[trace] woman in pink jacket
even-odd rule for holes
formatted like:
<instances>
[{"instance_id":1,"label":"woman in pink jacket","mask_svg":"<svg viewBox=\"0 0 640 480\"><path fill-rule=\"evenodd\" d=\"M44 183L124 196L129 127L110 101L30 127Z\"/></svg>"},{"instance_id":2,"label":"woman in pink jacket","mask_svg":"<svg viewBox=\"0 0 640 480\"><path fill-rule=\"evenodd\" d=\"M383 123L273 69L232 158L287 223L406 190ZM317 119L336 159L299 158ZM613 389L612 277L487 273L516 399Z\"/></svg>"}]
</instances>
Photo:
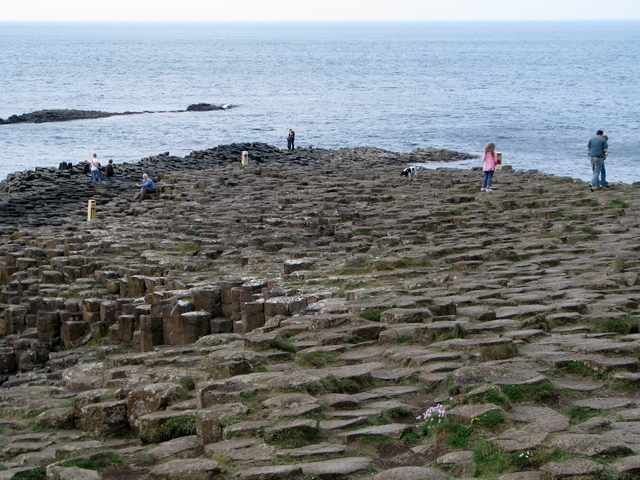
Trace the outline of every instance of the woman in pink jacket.
<instances>
[{"instance_id":1,"label":"woman in pink jacket","mask_svg":"<svg viewBox=\"0 0 640 480\"><path fill-rule=\"evenodd\" d=\"M491 187L493 175L495 171L497 162L497 157L495 151L495 143L490 143L486 146L483 159L484 165L483 170L484 174L483 179L483 184L481 190L483 192L492 192Z\"/></svg>"}]
</instances>

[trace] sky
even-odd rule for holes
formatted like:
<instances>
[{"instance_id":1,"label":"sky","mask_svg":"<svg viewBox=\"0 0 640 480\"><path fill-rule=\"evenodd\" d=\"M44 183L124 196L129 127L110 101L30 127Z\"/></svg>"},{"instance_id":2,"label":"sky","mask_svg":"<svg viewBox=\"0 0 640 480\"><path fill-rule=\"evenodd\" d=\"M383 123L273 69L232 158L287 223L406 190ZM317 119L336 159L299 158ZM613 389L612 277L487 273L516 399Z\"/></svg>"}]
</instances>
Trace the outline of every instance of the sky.
<instances>
[{"instance_id":1,"label":"sky","mask_svg":"<svg viewBox=\"0 0 640 480\"><path fill-rule=\"evenodd\" d=\"M640 19L640 0L524 0L96 0L0 0L0 21L466 21L505 20L587 20Z\"/></svg>"}]
</instances>

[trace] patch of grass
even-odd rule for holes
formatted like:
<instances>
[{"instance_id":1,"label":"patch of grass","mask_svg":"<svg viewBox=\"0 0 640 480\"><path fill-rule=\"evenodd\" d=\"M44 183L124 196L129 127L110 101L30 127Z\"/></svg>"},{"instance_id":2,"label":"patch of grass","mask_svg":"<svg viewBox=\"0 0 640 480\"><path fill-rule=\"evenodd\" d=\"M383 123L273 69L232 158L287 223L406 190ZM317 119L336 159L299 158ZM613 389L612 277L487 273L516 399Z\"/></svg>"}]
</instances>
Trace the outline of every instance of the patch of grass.
<instances>
[{"instance_id":1,"label":"patch of grass","mask_svg":"<svg viewBox=\"0 0 640 480\"><path fill-rule=\"evenodd\" d=\"M496 386L492 386L488 391L480 395L475 395L470 398L470 403L492 403L503 408L507 410L511 407L511 402L508 397L504 394L500 388Z\"/></svg>"},{"instance_id":2,"label":"patch of grass","mask_svg":"<svg viewBox=\"0 0 640 480\"><path fill-rule=\"evenodd\" d=\"M443 383L443 386L448 394L451 395L457 394L459 390L459 386L456 383L453 377L454 376L448 375L445 379Z\"/></svg>"},{"instance_id":3,"label":"patch of grass","mask_svg":"<svg viewBox=\"0 0 640 480\"><path fill-rule=\"evenodd\" d=\"M396 345L401 345L411 343L413 343L413 337L410 335L404 335L397 339L394 343Z\"/></svg>"},{"instance_id":4,"label":"patch of grass","mask_svg":"<svg viewBox=\"0 0 640 480\"><path fill-rule=\"evenodd\" d=\"M368 230L357 230L354 232L354 236L367 236L371 235L371 232Z\"/></svg>"},{"instance_id":5,"label":"patch of grass","mask_svg":"<svg viewBox=\"0 0 640 480\"><path fill-rule=\"evenodd\" d=\"M603 414L602 410L594 409L572 405L567 411L567 415L573 423L580 423L585 421L589 419Z\"/></svg>"},{"instance_id":6,"label":"patch of grass","mask_svg":"<svg viewBox=\"0 0 640 480\"><path fill-rule=\"evenodd\" d=\"M353 380L349 379L342 379L332 376L330 376L322 380L323 385L325 389L328 393L336 393L347 394L358 393L363 387Z\"/></svg>"},{"instance_id":7,"label":"patch of grass","mask_svg":"<svg viewBox=\"0 0 640 480\"><path fill-rule=\"evenodd\" d=\"M547 214L547 218L550 219L557 219L564 218L565 216L565 214L561 211L553 211L555 212L550 212Z\"/></svg>"},{"instance_id":8,"label":"patch of grass","mask_svg":"<svg viewBox=\"0 0 640 480\"><path fill-rule=\"evenodd\" d=\"M581 377L590 378L596 380L600 380L605 378L606 374L601 371L595 370L587 365L583 361L575 360L569 363L561 370L569 374Z\"/></svg>"},{"instance_id":9,"label":"patch of grass","mask_svg":"<svg viewBox=\"0 0 640 480\"><path fill-rule=\"evenodd\" d=\"M631 333L638 333L640 330L640 323L637 319L630 317L622 317L620 318L606 318L593 320L590 324L592 331L599 333L617 333L623 335L627 335Z\"/></svg>"},{"instance_id":10,"label":"patch of grass","mask_svg":"<svg viewBox=\"0 0 640 480\"><path fill-rule=\"evenodd\" d=\"M485 360L503 360L511 358L518 356L518 351L516 346L512 343L501 343L503 344L492 345L481 347L480 351L482 355Z\"/></svg>"},{"instance_id":11,"label":"patch of grass","mask_svg":"<svg viewBox=\"0 0 640 480\"><path fill-rule=\"evenodd\" d=\"M196 252L200 249L199 245L198 245L194 243L185 243L187 244L182 244L177 246L178 251L182 254L185 255L190 254Z\"/></svg>"},{"instance_id":12,"label":"patch of grass","mask_svg":"<svg viewBox=\"0 0 640 480\"><path fill-rule=\"evenodd\" d=\"M465 448L469 445L470 439L475 430L475 426L473 424L465 425L458 423L448 418L445 418L439 423L426 430L427 436L433 439L436 444L458 449ZM424 428L422 433L425 433Z\"/></svg>"},{"instance_id":13,"label":"patch of grass","mask_svg":"<svg viewBox=\"0 0 640 480\"><path fill-rule=\"evenodd\" d=\"M401 438L404 442L410 445L416 445L420 444L422 439L420 435L415 429L411 428L404 432Z\"/></svg>"},{"instance_id":14,"label":"patch of grass","mask_svg":"<svg viewBox=\"0 0 640 480\"><path fill-rule=\"evenodd\" d=\"M256 357L249 360L248 361L251 366L251 372L254 373L263 373L268 371L267 367L266 366L266 361L264 358L260 357Z\"/></svg>"},{"instance_id":15,"label":"patch of grass","mask_svg":"<svg viewBox=\"0 0 640 480\"><path fill-rule=\"evenodd\" d=\"M181 436L196 435L196 425L195 418L190 415L185 415L180 417L170 418L165 422L154 432L146 432L141 435L142 440L147 443L161 443Z\"/></svg>"},{"instance_id":16,"label":"patch of grass","mask_svg":"<svg viewBox=\"0 0 640 480\"><path fill-rule=\"evenodd\" d=\"M99 464L93 460L86 458L75 458L62 463L61 466L66 467L76 467L84 469L93 470L98 471L99 467Z\"/></svg>"},{"instance_id":17,"label":"patch of grass","mask_svg":"<svg viewBox=\"0 0 640 480\"><path fill-rule=\"evenodd\" d=\"M386 308L375 308L367 309L358 313L358 316L364 319L375 322L380 322L380 317L383 312L391 308L390 306Z\"/></svg>"},{"instance_id":18,"label":"patch of grass","mask_svg":"<svg viewBox=\"0 0 640 480\"><path fill-rule=\"evenodd\" d=\"M613 208L629 208L631 204L627 202L622 200L617 199L613 199L612 201L611 199L610 206Z\"/></svg>"},{"instance_id":19,"label":"patch of grass","mask_svg":"<svg viewBox=\"0 0 640 480\"><path fill-rule=\"evenodd\" d=\"M278 336L273 339L270 339L267 343L268 347L280 350L291 353L296 353L298 349L292 342L279 336Z\"/></svg>"},{"instance_id":20,"label":"patch of grass","mask_svg":"<svg viewBox=\"0 0 640 480\"><path fill-rule=\"evenodd\" d=\"M320 431L316 430L308 430L287 428L274 433L268 440L268 443L272 444L280 448L298 448L307 445L321 442L324 438Z\"/></svg>"},{"instance_id":21,"label":"patch of grass","mask_svg":"<svg viewBox=\"0 0 640 480\"><path fill-rule=\"evenodd\" d=\"M32 419L36 417L47 410L47 409L42 408L44 409L38 409L31 411L26 412L24 411L20 411L17 415L19 418L24 419Z\"/></svg>"},{"instance_id":22,"label":"patch of grass","mask_svg":"<svg viewBox=\"0 0 640 480\"><path fill-rule=\"evenodd\" d=\"M501 388L506 397L513 403L520 403L526 401L539 402L544 399L556 397L559 395L559 390L550 382L546 380L540 383L532 385L503 385Z\"/></svg>"},{"instance_id":23,"label":"patch of grass","mask_svg":"<svg viewBox=\"0 0 640 480\"><path fill-rule=\"evenodd\" d=\"M430 262L427 257L417 258L402 257L402 258L395 260L382 260L374 262L373 267L376 271L386 271L405 268L412 268L425 267L430 266Z\"/></svg>"},{"instance_id":24,"label":"patch of grass","mask_svg":"<svg viewBox=\"0 0 640 480\"><path fill-rule=\"evenodd\" d=\"M26 480L46 480L46 467L37 467L29 471L23 472L18 473L13 476L13 479Z\"/></svg>"},{"instance_id":25,"label":"patch of grass","mask_svg":"<svg viewBox=\"0 0 640 480\"><path fill-rule=\"evenodd\" d=\"M391 444L396 442L392 438L384 436L376 435L368 435L370 436L365 436L358 438L358 442L363 445L387 444Z\"/></svg>"},{"instance_id":26,"label":"patch of grass","mask_svg":"<svg viewBox=\"0 0 640 480\"><path fill-rule=\"evenodd\" d=\"M185 376L179 380L179 383L184 390L186 391L190 391L195 390L196 384L195 379L191 376Z\"/></svg>"},{"instance_id":27,"label":"patch of grass","mask_svg":"<svg viewBox=\"0 0 640 480\"><path fill-rule=\"evenodd\" d=\"M301 354L297 362L300 366L308 368L311 367L322 368L339 362L339 361L335 353L331 352L325 352L317 351L315 352L310 352Z\"/></svg>"},{"instance_id":28,"label":"patch of grass","mask_svg":"<svg viewBox=\"0 0 640 480\"><path fill-rule=\"evenodd\" d=\"M472 419L472 424L474 425L486 427L490 429L495 427L500 424L506 421L504 414L499 410L492 410Z\"/></svg>"},{"instance_id":29,"label":"patch of grass","mask_svg":"<svg viewBox=\"0 0 640 480\"><path fill-rule=\"evenodd\" d=\"M397 407L386 410L385 413L388 417L411 417L416 415L412 412L408 410L401 407Z\"/></svg>"}]
</instances>

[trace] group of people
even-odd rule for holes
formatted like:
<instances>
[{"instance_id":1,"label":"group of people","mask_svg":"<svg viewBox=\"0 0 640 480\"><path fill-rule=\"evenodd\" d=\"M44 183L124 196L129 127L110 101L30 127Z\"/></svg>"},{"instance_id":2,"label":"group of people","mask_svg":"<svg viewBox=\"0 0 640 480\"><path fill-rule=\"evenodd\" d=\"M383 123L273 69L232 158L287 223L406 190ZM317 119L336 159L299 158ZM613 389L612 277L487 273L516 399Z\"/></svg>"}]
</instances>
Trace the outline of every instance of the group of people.
<instances>
[{"instance_id":1,"label":"group of people","mask_svg":"<svg viewBox=\"0 0 640 480\"><path fill-rule=\"evenodd\" d=\"M593 138L588 142L587 149L591 162L592 170L592 178L590 184L590 189L592 192L601 188L610 188L606 178L605 161L608 155L608 138L602 130L598 130ZM498 157L495 151L495 143L488 143L485 149L483 160L483 180L481 192L491 192L492 179L498 162Z\"/></svg>"},{"instance_id":2,"label":"group of people","mask_svg":"<svg viewBox=\"0 0 640 480\"><path fill-rule=\"evenodd\" d=\"M101 165L97 158L97 154L94 153L91 159L87 162L89 171L90 171L93 185L94 184L101 182L104 177L104 181L114 182L115 172L112 158L109 160L103 172ZM136 188L140 188L140 190L133 198L133 200L143 200L147 194L155 193L155 186L153 181L146 173L142 173L142 182L136 184Z\"/></svg>"},{"instance_id":3,"label":"group of people","mask_svg":"<svg viewBox=\"0 0 640 480\"><path fill-rule=\"evenodd\" d=\"M107 165L103 169L100 163L97 158L97 154L95 152L92 157L88 162L88 168L91 174L92 179L92 183L98 183L104 179L105 181L114 182L115 172L112 159L109 160Z\"/></svg>"}]
</instances>

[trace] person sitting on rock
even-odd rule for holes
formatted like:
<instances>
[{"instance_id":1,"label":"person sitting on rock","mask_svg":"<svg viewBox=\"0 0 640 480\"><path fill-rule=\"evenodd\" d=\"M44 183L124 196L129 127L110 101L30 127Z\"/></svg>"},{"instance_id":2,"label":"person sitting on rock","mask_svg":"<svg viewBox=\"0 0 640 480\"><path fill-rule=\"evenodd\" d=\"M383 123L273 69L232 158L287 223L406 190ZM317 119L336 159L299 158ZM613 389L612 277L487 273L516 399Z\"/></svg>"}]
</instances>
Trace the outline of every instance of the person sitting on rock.
<instances>
[{"instance_id":1,"label":"person sitting on rock","mask_svg":"<svg viewBox=\"0 0 640 480\"><path fill-rule=\"evenodd\" d=\"M143 182L135 185L140 188L140 192L135 195L133 200L140 200L140 201L144 200L146 194L155 193L155 187L154 183L151 178L149 178L147 174L143 172L142 178Z\"/></svg>"}]
</instances>

